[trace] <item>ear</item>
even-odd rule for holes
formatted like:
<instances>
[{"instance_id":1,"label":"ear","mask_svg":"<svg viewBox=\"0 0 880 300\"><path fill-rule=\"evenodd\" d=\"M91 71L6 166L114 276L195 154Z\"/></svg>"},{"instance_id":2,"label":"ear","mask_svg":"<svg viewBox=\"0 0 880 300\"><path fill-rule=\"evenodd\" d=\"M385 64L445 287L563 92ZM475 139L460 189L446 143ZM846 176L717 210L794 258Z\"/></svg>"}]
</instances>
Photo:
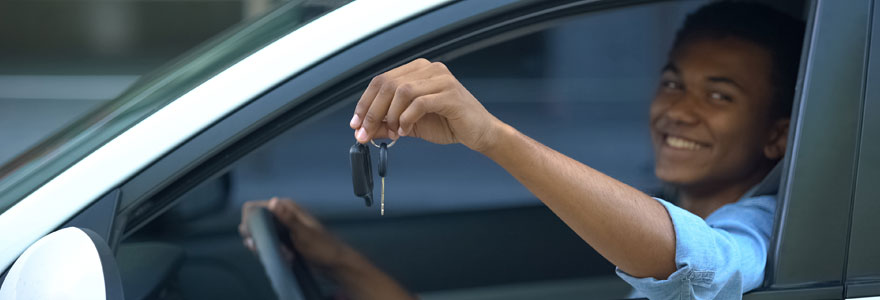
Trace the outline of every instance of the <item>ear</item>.
<instances>
[{"instance_id":1,"label":"ear","mask_svg":"<svg viewBox=\"0 0 880 300\"><path fill-rule=\"evenodd\" d=\"M769 139L767 143L764 147L764 153L765 157L771 160L777 160L781 158L785 155L787 142L788 132L790 121L788 118L778 119L772 126L771 125Z\"/></svg>"}]
</instances>

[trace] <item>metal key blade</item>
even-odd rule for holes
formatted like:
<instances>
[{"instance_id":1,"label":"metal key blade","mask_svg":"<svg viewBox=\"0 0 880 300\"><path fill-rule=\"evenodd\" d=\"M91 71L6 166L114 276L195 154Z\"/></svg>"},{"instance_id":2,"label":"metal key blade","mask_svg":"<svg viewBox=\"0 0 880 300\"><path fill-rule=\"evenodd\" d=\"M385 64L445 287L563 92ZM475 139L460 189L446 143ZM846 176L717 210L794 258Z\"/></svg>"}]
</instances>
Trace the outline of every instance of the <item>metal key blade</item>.
<instances>
[{"instance_id":1,"label":"metal key blade","mask_svg":"<svg viewBox=\"0 0 880 300\"><path fill-rule=\"evenodd\" d=\"M385 183L385 178L387 174L388 150L388 144L383 142L379 147L380 148L379 155L379 176L381 177L382 185L381 191L380 210L380 215L384 216L384 205Z\"/></svg>"}]
</instances>

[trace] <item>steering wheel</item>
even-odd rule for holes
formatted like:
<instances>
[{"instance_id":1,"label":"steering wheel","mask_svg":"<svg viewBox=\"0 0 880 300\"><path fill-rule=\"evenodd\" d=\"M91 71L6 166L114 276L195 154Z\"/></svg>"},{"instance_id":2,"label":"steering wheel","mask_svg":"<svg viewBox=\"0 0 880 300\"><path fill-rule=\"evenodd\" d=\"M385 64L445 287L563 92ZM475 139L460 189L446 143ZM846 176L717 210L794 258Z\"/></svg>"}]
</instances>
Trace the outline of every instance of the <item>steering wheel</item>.
<instances>
[{"instance_id":1,"label":"steering wheel","mask_svg":"<svg viewBox=\"0 0 880 300\"><path fill-rule=\"evenodd\" d=\"M264 207L252 207L247 212L248 216L246 221L258 255L275 292L279 300L312 300L323 299L312 274L307 267L302 257L293 246L286 228L279 223L273 214ZM289 264L283 257L281 248L285 243L294 253L294 260Z\"/></svg>"}]
</instances>

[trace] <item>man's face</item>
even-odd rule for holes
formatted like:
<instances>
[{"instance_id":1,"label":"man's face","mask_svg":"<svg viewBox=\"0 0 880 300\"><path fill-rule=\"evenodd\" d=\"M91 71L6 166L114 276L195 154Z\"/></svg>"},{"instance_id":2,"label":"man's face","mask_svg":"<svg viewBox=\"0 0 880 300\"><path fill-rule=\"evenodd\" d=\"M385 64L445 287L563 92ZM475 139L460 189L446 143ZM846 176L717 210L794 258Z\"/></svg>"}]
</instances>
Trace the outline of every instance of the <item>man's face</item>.
<instances>
[{"instance_id":1,"label":"man's face","mask_svg":"<svg viewBox=\"0 0 880 300\"><path fill-rule=\"evenodd\" d=\"M684 43L672 51L668 65L663 70L658 90L650 110L651 135L655 151L655 174L662 180L677 186L703 186L708 187L727 184L748 178L768 161L764 154L764 147L770 142L769 133L772 123L770 110L772 101L771 58L770 52L758 45L740 38L727 37L723 38L698 38Z\"/></svg>"}]
</instances>

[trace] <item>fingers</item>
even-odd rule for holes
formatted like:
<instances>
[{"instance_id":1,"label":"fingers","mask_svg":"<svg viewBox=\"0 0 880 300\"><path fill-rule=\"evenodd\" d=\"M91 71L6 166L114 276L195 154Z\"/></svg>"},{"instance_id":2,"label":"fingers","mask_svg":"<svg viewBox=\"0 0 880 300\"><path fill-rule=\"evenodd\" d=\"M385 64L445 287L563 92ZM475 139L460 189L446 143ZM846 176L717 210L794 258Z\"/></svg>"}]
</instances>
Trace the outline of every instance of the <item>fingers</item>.
<instances>
[{"instance_id":1,"label":"fingers","mask_svg":"<svg viewBox=\"0 0 880 300\"><path fill-rule=\"evenodd\" d=\"M247 224L248 212L255 207L262 206L266 206L268 203L268 201L248 201L243 204L241 211L242 215L241 217L241 221L238 227L239 234L244 238L249 238L250 236L249 229L248 231Z\"/></svg>"},{"instance_id":2,"label":"fingers","mask_svg":"<svg viewBox=\"0 0 880 300\"><path fill-rule=\"evenodd\" d=\"M247 217L249 211L258 207L266 207L284 226L288 228L293 236L303 236L305 231L317 229L323 230L320 223L297 204L291 200L274 197L269 200L259 201L250 201L243 204L242 209L242 220L238 228L239 233L243 238L243 242L244 246L252 251L256 251L254 243L247 226Z\"/></svg>"},{"instance_id":3,"label":"fingers","mask_svg":"<svg viewBox=\"0 0 880 300\"><path fill-rule=\"evenodd\" d=\"M298 205L289 199L283 199L274 197L269 200L261 201L249 201L244 204L242 210L242 220L238 228L240 234L246 241L251 238L247 224L248 211L260 207L265 207L284 225L292 231L303 226L319 227L321 224Z\"/></svg>"},{"instance_id":4,"label":"fingers","mask_svg":"<svg viewBox=\"0 0 880 300\"><path fill-rule=\"evenodd\" d=\"M253 252L256 252L256 250L254 242L252 238L245 238L247 239L243 239L243 245L248 249Z\"/></svg>"},{"instance_id":5,"label":"fingers","mask_svg":"<svg viewBox=\"0 0 880 300\"><path fill-rule=\"evenodd\" d=\"M283 225L284 225L295 235L306 227L311 228L320 228L320 223L310 215L302 208L299 205L288 199L282 199L274 198L269 201L269 209Z\"/></svg>"},{"instance_id":6,"label":"fingers","mask_svg":"<svg viewBox=\"0 0 880 300\"><path fill-rule=\"evenodd\" d=\"M371 81L364 93L359 100L355 110L355 113L350 123L351 129L358 129L362 126L365 115L371 106L374 100L381 89L387 82L403 74L413 71L430 64L428 60L420 58L411 62L374 77Z\"/></svg>"},{"instance_id":7,"label":"fingers","mask_svg":"<svg viewBox=\"0 0 880 300\"><path fill-rule=\"evenodd\" d=\"M439 79L435 76L430 78L417 80L401 84L397 89L392 99L389 107L385 115L385 121L388 132L397 133L399 129L399 121L401 113L409 106L414 99L420 96L440 92L446 83Z\"/></svg>"},{"instance_id":8,"label":"fingers","mask_svg":"<svg viewBox=\"0 0 880 300\"><path fill-rule=\"evenodd\" d=\"M244 203L241 210L242 214L241 222L238 227L239 234L243 239L242 241L244 246L250 250L255 252L256 251L253 239L251 238L249 230L247 226L247 222L248 212L256 207L267 207L269 202L269 201L249 201Z\"/></svg>"},{"instance_id":9,"label":"fingers","mask_svg":"<svg viewBox=\"0 0 880 300\"><path fill-rule=\"evenodd\" d=\"M416 97L412 102L403 112L400 116L399 123L398 135L403 136L411 135L414 124L425 115L429 113L439 113L443 108L443 104L439 102L443 99L437 94L430 94Z\"/></svg>"},{"instance_id":10,"label":"fingers","mask_svg":"<svg viewBox=\"0 0 880 300\"><path fill-rule=\"evenodd\" d=\"M430 63L418 69L412 68L405 73L400 73L398 77L384 77L387 73L379 76L374 81L381 82L381 86L377 88L374 99L369 101L369 106L365 108L361 107L364 102L359 103L358 108L367 111L362 115L358 113L354 119L360 122L361 127L356 131L355 136L359 142L365 143L371 139L382 135L393 138L397 135L399 115L409 104L412 99L421 95L437 92L444 87L443 81L434 79L450 73L442 63ZM372 95L371 92L364 95Z\"/></svg>"},{"instance_id":11,"label":"fingers","mask_svg":"<svg viewBox=\"0 0 880 300\"><path fill-rule=\"evenodd\" d=\"M354 132L355 137L360 143L365 143L372 139L386 138L391 139L395 139L399 138L399 122L401 113L409 106L413 99L421 95L425 95L435 93L441 91L447 84L440 75L430 78L417 80L401 84L397 86L392 98L388 101L378 100L389 104L387 108L383 105L375 104L367 114L369 120L371 114L382 115L385 122L378 122L375 129L371 131L364 129L370 127L369 123L375 123L372 120L364 123L364 127ZM414 122L419 119L413 119Z\"/></svg>"},{"instance_id":12,"label":"fingers","mask_svg":"<svg viewBox=\"0 0 880 300\"><path fill-rule=\"evenodd\" d=\"M359 141L364 141L363 143L369 142L372 139L395 139L399 138L397 132L390 130L385 123L380 123L379 127L374 135L368 136L364 130L355 130L354 133L355 138Z\"/></svg>"},{"instance_id":13,"label":"fingers","mask_svg":"<svg viewBox=\"0 0 880 300\"><path fill-rule=\"evenodd\" d=\"M377 132L386 131L381 129L385 120L385 115L396 92L397 87L401 84L398 79L389 79L381 87L375 98L372 101L366 113L364 114L361 127L358 131L358 140L363 143L374 136Z\"/></svg>"}]
</instances>

